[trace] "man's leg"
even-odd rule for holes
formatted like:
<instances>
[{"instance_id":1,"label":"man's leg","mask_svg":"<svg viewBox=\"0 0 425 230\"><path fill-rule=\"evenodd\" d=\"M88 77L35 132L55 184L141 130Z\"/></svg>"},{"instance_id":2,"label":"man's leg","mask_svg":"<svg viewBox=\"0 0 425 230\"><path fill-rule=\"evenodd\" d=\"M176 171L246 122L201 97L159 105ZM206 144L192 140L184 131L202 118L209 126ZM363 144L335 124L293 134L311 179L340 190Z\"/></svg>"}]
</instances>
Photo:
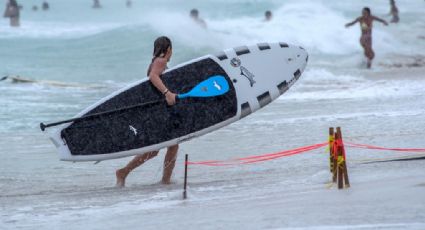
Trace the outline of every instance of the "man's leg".
<instances>
[{"instance_id":1,"label":"man's leg","mask_svg":"<svg viewBox=\"0 0 425 230\"><path fill-rule=\"evenodd\" d=\"M154 157L157 156L159 151L152 151L154 152L150 152L135 156L125 167L117 170L116 173L117 182L116 185L118 187L124 187L125 185L125 180L128 174L133 170L141 165L145 162Z\"/></svg>"},{"instance_id":2,"label":"man's leg","mask_svg":"<svg viewBox=\"0 0 425 230\"><path fill-rule=\"evenodd\" d=\"M179 146L177 145L173 145L175 146L170 146L167 150L167 152L164 161L164 165L162 181L163 184L169 184L175 164L177 156L178 148Z\"/></svg>"}]
</instances>

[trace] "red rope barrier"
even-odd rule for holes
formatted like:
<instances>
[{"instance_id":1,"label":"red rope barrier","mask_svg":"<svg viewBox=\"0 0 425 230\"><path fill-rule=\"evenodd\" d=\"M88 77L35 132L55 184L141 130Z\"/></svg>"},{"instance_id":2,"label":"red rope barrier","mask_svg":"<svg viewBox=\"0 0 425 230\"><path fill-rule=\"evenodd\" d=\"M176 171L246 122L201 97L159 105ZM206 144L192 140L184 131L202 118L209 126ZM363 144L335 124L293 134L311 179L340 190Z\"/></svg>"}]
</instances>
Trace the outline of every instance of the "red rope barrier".
<instances>
[{"instance_id":1,"label":"red rope barrier","mask_svg":"<svg viewBox=\"0 0 425 230\"><path fill-rule=\"evenodd\" d=\"M267 161L289 156L295 155L307 152L321 148L328 145L330 142L326 142L322 143L316 144L301 147L294 149L273 153L264 154L226 160L214 160L194 162L187 162L187 165L194 165L217 166L229 166L255 163ZM345 142L345 146L343 140L339 139L334 141L333 145L329 147L333 149L332 153L337 154L337 149L342 146L343 156L344 160L346 159L346 155L344 146L355 148L369 149L376 150L384 150L404 152L425 152L425 149L419 148L388 148L370 145L364 144L359 144L351 142ZM339 156L334 156L336 160Z\"/></svg>"},{"instance_id":2,"label":"red rope barrier","mask_svg":"<svg viewBox=\"0 0 425 230\"><path fill-rule=\"evenodd\" d=\"M242 164L249 164L266 161L275 159L283 157L295 155L321 148L329 144L327 143L329 142L323 142L325 143L321 143L308 146L300 147L295 149L282 151L281 152L265 154L261 155L257 155L241 158L226 160L219 161L219 160L210 161L192 162L187 162L187 164L197 165L216 166L228 166Z\"/></svg>"},{"instance_id":3,"label":"red rope barrier","mask_svg":"<svg viewBox=\"0 0 425 230\"><path fill-rule=\"evenodd\" d=\"M425 149L421 148L389 148L377 146L370 145L364 144L358 144L350 142L346 142L348 147L357 148L369 149L378 150L398 151L401 152L425 152Z\"/></svg>"}]
</instances>

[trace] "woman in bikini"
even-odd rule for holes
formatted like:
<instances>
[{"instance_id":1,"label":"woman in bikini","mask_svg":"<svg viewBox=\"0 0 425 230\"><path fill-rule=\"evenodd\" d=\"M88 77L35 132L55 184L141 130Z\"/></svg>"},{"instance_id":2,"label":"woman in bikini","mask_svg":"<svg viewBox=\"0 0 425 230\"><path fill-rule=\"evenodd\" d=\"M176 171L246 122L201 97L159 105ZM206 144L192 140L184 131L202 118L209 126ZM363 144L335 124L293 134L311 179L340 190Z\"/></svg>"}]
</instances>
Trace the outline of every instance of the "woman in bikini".
<instances>
[{"instance_id":1,"label":"woman in bikini","mask_svg":"<svg viewBox=\"0 0 425 230\"><path fill-rule=\"evenodd\" d=\"M148 70L147 74L149 79L152 83L159 91L163 93L168 105L174 105L176 102L176 94L167 89L160 77L160 76L167 67L167 63L170 59L172 55L172 44L169 38L164 36L156 39L154 43L154 47L153 58ZM154 157L157 156L159 151L153 151L138 155L131 160L125 167L117 170L116 173L117 183L117 187L124 187L126 178L130 172L141 165L145 162ZM164 160L164 164L162 182L164 184L169 184L176 160L179 145L174 145L169 147L168 147L166 155Z\"/></svg>"},{"instance_id":2,"label":"woman in bikini","mask_svg":"<svg viewBox=\"0 0 425 230\"><path fill-rule=\"evenodd\" d=\"M361 31L362 34L360 39L360 43L364 50L364 53L367 59L367 68L371 68L372 61L375 55L373 50L372 47L372 31L373 21L375 20L380 22L384 24L384 25L388 25L388 23L384 20L372 15L370 10L368 7L364 7L362 11L362 16L359 17L352 22L346 24L345 27L349 27L353 25L358 22L360 23Z\"/></svg>"}]
</instances>

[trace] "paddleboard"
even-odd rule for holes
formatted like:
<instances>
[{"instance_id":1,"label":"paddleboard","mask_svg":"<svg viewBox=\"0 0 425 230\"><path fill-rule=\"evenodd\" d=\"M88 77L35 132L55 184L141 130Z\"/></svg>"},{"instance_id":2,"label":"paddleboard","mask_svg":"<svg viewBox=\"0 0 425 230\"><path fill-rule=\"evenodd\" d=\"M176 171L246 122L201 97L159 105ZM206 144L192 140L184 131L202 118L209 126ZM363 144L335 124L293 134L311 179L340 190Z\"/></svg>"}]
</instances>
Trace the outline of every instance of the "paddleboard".
<instances>
[{"instance_id":1,"label":"paddleboard","mask_svg":"<svg viewBox=\"0 0 425 230\"><path fill-rule=\"evenodd\" d=\"M308 60L307 52L302 47L280 43L262 43L253 45L237 47L194 59L166 70L161 77L165 85L173 92L180 94L188 92L198 84L213 76L223 76L229 87L228 91L222 95L210 97L192 97L181 99L173 106L168 106L164 103L156 103L123 111L61 125L50 137L59 152L59 159L66 161L99 161L130 156L156 150L187 141L191 139L211 132L245 117L262 108L283 94L298 80L305 68ZM148 102L160 100L165 97L152 84L149 79L145 78L111 94L85 109L74 117L76 118Z\"/></svg>"}]
</instances>

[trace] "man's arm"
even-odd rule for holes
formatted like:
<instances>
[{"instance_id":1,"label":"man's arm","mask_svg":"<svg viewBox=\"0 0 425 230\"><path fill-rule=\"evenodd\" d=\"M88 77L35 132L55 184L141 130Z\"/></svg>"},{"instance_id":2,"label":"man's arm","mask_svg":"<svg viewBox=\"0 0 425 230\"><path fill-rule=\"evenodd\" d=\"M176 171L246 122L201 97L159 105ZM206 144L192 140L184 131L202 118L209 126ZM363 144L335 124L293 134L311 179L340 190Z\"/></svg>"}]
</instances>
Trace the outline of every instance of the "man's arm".
<instances>
[{"instance_id":1,"label":"man's arm","mask_svg":"<svg viewBox=\"0 0 425 230\"><path fill-rule=\"evenodd\" d=\"M159 61L158 59L154 61L151 68L152 68L149 75L150 80L155 87L162 93L164 93L167 89L160 77L160 76L165 69L166 65L166 63L165 61L161 59Z\"/></svg>"},{"instance_id":2,"label":"man's arm","mask_svg":"<svg viewBox=\"0 0 425 230\"><path fill-rule=\"evenodd\" d=\"M167 87L165 85L160 77L160 76L165 69L166 67L166 60L161 58L162 59L156 59L152 65L152 68L149 76L150 80L155 87L163 94L165 95L167 103L171 105L175 104L175 100L176 96L173 92L169 91Z\"/></svg>"},{"instance_id":3,"label":"man's arm","mask_svg":"<svg viewBox=\"0 0 425 230\"><path fill-rule=\"evenodd\" d=\"M357 18L353 21L349 23L348 23L344 26L347 28L351 26L360 21L360 17L358 18Z\"/></svg>"}]
</instances>

